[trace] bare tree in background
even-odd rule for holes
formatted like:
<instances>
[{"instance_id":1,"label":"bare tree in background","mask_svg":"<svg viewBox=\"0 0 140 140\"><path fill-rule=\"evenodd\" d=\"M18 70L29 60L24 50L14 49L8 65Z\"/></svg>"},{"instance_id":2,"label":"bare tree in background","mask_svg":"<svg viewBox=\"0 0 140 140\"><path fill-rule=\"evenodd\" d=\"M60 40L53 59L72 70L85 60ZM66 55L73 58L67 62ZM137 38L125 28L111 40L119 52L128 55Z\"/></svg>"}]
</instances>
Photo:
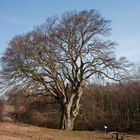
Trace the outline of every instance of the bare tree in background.
<instances>
[{"instance_id":1,"label":"bare tree in background","mask_svg":"<svg viewBox=\"0 0 140 140\"><path fill-rule=\"evenodd\" d=\"M108 40L104 42L103 37L110 34L110 21L103 19L97 11L93 10L88 11L84 10L79 12L68 12L64 14L59 18L54 17L50 18L42 25L35 28L32 32L22 35L17 36L9 43L9 47L6 51L4 57L2 58L2 62L1 79L3 87L1 88L9 89L15 87L27 88L31 88L36 85L39 90L46 90L45 96L51 95L55 97L61 105L62 109L62 120L61 124L63 129L69 130L73 130L73 126L75 118L78 114L80 106L79 102L86 82L90 79L91 76L94 76L116 80L120 80L122 74L124 70L125 64L125 59L123 58L116 60L114 53L114 47L115 43Z\"/></svg>"}]
</instances>

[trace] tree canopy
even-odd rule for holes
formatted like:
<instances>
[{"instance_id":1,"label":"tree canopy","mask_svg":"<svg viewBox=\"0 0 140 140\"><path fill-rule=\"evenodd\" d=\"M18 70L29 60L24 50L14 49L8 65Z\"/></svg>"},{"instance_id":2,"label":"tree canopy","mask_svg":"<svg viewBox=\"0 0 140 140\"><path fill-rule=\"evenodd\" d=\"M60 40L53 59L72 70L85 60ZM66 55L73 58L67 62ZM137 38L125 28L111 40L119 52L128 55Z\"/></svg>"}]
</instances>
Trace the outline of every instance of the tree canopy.
<instances>
[{"instance_id":1,"label":"tree canopy","mask_svg":"<svg viewBox=\"0 0 140 140\"><path fill-rule=\"evenodd\" d=\"M64 13L61 17L51 17L47 19L45 23L41 25L36 27L32 31L25 34L16 36L9 42L9 46L1 60L2 65L2 69L0 73L2 83L3 87L7 89L16 87L23 88L30 88L35 87L39 90L46 90L45 95L53 95L59 101L62 106L63 117L62 122L62 127L69 130L73 129L73 123L75 118L78 114L80 105L79 103L85 83L91 78L89 77L96 76L102 78L107 78L115 80L120 80L125 68L126 61L124 57L121 57L118 61L116 58L114 52L114 48L115 42L108 40L104 40L104 37L110 35L110 21L105 19L95 10L84 10L79 12L68 12Z\"/></svg>"}]
</instances>

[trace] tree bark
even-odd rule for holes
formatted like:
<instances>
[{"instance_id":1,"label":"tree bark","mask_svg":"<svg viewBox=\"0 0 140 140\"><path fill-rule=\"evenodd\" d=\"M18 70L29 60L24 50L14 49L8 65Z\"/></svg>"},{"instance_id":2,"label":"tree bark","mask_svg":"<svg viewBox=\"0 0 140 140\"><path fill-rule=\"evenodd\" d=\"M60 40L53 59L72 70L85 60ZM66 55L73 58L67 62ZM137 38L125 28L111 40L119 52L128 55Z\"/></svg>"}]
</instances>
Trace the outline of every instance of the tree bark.
<instances>
[{"instance_id":1,"label":"tree bark","mask_svg":"<svg viewBox=\"0 0 140 140\"><path fill-rule=\"evenodd\" d=\"M72 115L71 110L72 112L71 107L72 106L68 105L70 106L66 105L62 107L64 108L62 109L64 109L62 113L62 122L61 120L62 124L62 128L63 130L67 130L72 131L74 126L74 121L76 117Z\"/></svg>"},{"instance_id":2,"label":"tree bark","mask_svg":"<svg viewBox=\"0 0 140 140\"><path fill-rule=\"evenodd\" d=\"M71 94L71 95L67 101L64 97L64 100L61 100L61 123L62 123L61 128L64 130L69 130L69 131L73 130L74 126L74 121L77 116L79 112L80 106L80 102L81 96L83 92L81 91L83 91L82 88L79 88L79 91Z\"/></svg>"},{"instance_id":3,"label":"tree bark","mask_svg":"<svg viewBox=\"0 0 140 140\"><path fill-rule=\"evenodd\" d=\"M69 102L69 103L64 104L66 103L61 104L62 106L62 111L61 109L62 112L61 117L61 121L62 125L61 126L63 127L60 127L64 130L69 130L69 131L73 130L74 126L74 121L78 113L79 112L75 113L74 114L75 110L79 111L80 110L75 107L77 107L73 102L74 98L72 96ZM77 99L76 102L74 103L77 103Z\"/></svg>"},{"instance_id":4,"label":"tree bark","mask_svg":"<svg viewBox=\"0 0 140 140\"><path fill-rule=\"evenodd\" d=\"M67 117L67 113L65 114L64 115L62 126L62 129L65 130L72 131L74 127L74 122L75 118L71 116Z\"/></svg>"}]
</instances>

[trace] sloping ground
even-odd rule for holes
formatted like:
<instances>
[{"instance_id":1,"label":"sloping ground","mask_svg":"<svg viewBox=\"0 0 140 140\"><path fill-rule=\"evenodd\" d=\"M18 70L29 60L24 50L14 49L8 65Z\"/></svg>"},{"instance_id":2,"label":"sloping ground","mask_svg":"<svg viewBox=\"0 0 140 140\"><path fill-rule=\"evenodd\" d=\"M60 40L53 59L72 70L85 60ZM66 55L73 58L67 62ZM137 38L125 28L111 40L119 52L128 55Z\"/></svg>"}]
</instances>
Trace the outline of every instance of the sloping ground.
<instances>
[{"instance_id":1,"label":"sloping ground","mask_svg":"<svg viewBox=\"0 0 140 140\"><path fill-rule=\"evenodd\" d=\"M0 140L51 140L51 138L48 134L44 132L45 130L46 129L42 129L38 127L35 127L27 125L22 124L6 123L0 123Z\"/></svg>"},{"instance_id":2,"label":"sloping ground","mask_svg":"<svg viewBox=\"0 0 140 140\"><path fill-rule=\"evenodd\" d=\"M105 140L106 138L105 134L99 132L95 132L79 131L74 131L70 132L61 130L56 130L43 128L31 126L29 125L20 124L8 123L0 123L0 140ZM124 138L124 140L140 140L140 135L138 135L132 136L132 135L127 138Z\"/></svg>"}]
</instances>

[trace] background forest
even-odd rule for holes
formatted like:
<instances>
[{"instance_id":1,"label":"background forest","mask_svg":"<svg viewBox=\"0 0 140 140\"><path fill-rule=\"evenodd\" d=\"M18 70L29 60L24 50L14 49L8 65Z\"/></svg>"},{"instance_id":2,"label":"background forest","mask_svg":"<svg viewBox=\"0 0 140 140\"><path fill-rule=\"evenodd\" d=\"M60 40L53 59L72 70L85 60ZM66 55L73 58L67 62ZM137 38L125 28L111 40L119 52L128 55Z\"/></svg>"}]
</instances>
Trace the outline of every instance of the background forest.
<instances>
[{"instance_id":1,"label":"background forest","mask_svg":"<svg viewBox=\"0 0 140 140\"><path fill-rule=\"evenodd\" d=\"M108 131L114 130L128 132L140 132L140 84L139 80L130 80L124 83L114 84L101 85L103 84L90 84L85 88L83 96L81 102L80 101L81 107L80 112L77 119L75 121L74 130L104 130L104 125L108 126ZM38 94L38 97L27 94L28 91L19 91L20 93L19 95L16 90L11 93L7 95L7 104L13 105L16 111L9 112L8 115L11 118L16 122L21 122L29 124L47 127L52 128L59 128L61 117L61 111L60 107L61 107L53 97L49 98L42 94ZM2 105L1 108L2 111Z\"/></svg>"}]
</instances>

